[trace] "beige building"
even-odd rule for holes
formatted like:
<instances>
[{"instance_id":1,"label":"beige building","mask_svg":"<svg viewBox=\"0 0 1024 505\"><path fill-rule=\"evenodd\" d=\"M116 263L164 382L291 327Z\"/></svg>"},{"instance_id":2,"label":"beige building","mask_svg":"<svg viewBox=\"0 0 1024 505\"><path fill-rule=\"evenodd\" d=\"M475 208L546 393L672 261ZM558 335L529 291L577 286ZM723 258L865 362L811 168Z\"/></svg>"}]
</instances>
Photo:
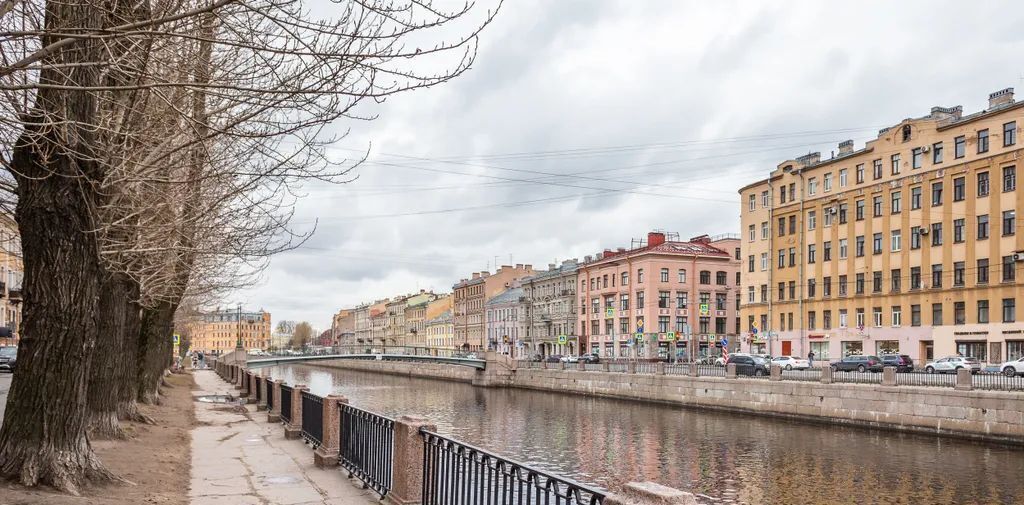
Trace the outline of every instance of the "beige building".
<instances>
[{"instance_id":1,"label":"beige building","mask_svg":"<svg viewBox=\"0 0 1024 505\"><path fill-rule=\"evenodd\" d=\"M212 312L203 314L199 320L188 324L188 329L192 339L191 348L208 353L218 354L235 350L239 338L244 349L268 349L271 344L271 314L262 310L254 312L238 311L234 309L219 309Z\"/></svg>"},{"instance_id":2,"label":"beige building","mask_svg":"<svg viewBox=\"0 0 1024 505\"><path fill-rule=\"evenodd\" d=\"M917 362L959 353L995 363L1024 355L1024 328L1015 308L1022 300L1021 266L1024 261L1024 231L1016 218L1024 205L1024 192L1018 187L1017 177L1022 151L1019 136L1024 120L1024 104L1013 101L1013 88L991 94L987 110L964 116L961 107L934 107L926 116L905 120L879 132L878 137L856 151L851 140L840 144L836 155L823 160L817 152L781 163L766 178L741 189L743 279L741 316L744 333L744 348L774 354L806 356L812 350L820 360L837 360L847 355L898 352L910 355Z\"/></svg>"},{"instance_id":3,"label":"beige building","mask_svg":"<svg viewBox=\"0 0 1024 505\"><path fill-rule=\"evenodd\" d=\"M0 346L17 345L20 338L21 310L21 289L24 272L21 254L20 237L17 225L11 216L5 214L0 216L0 273L0 333Z\"/></svg>"},{"instance_id":4,"label":"beige building","mask_svg":"<svg viewBox=\"0 0 1024 505\"><path fill-rule=\"evenodd\" d=\"M337 346L340 345L351 345L355 343L355 329L356 309L341 309L332 317L331 341L331 345Z\"/></svg>"},{"instance_id":5,"label":"beige building","mask_svg":"<svg viewBox=\"0 0 1024 505\"><path fill-rule=\"evenodd\" d=\"M470 279L463 279L453 286L454 321L455 341L456 345L467 350L483 350L486 344L484 332L485 302L509 288L513 281L534 274L532 265L518 264L514 267L507 265L502 266L493 274L486 271L473 273Z\"/></svg>"}]
</instances>

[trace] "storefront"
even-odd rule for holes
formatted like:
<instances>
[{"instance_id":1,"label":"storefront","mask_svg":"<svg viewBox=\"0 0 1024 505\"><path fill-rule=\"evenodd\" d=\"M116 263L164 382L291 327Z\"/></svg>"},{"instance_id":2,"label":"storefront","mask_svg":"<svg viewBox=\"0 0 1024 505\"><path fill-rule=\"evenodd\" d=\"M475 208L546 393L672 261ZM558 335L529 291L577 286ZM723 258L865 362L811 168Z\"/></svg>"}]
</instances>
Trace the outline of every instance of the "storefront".
<instances>
[{"instance_id":1,"label":"storefront","mask_svg":"<svg viewBox=\"0 0 1024 505\"><path fill-rule=\"evenodd\" d=\"M956 345L957 355L965 357L973 357L982 362L988 362L987 342L983 340L957 340Z\"/></svg>"},{"instance_id":2,"label":"storefront","mask_svg":"<svg viewBox=\"0 0 1024 505\"><path fill-rule=\"evenodd\" d=\"M863 341L859 340L854 341L841 341L841 347L842 353L841 357L845 358L849 356L859 356L864 354L864 348Z\"/></svg>"},{"instance_id":3,"label":"storefront","mask_svg":"<svg viewBox=\"0 0 1024 505\"><path fill-rule=\"evenodd\" d=\"M604 346L605 350L603 356L606 357L611 358L615 356L614 349L614 343L612 342L605 342Z\"/></svg>"},{"instance_id":4,"label":"storefront","mask_svg":"<svg viewBox=\"0 0 1024 505\"><path fill-rule=\"evenodd\" d=\"M1024 340L1006 340L1006 361L1017 360L1024 356Z\"/></svg>"},{"instance_id":5,"label":"storefront","mask_svg":"<svg viewBox=\"0 0 1024 505\"><path fill-rule=\"evenodd\" d=\"M819 361L828 361L830 357L829 341L824 340L829 336L825 334L808 334L808 347L809 353L814 352L814 360Z\"/></svg>"},{"instance_id":6,"label":"storefront","mask_svg":"<svg viewBox=\"0 0 1024 505\"><path fill-rule=\"evenodd\" d=\"M879 356L885 354L900 354L899 340L880 340L876 341L875 354Z\"/></svg>"}]
</instances>

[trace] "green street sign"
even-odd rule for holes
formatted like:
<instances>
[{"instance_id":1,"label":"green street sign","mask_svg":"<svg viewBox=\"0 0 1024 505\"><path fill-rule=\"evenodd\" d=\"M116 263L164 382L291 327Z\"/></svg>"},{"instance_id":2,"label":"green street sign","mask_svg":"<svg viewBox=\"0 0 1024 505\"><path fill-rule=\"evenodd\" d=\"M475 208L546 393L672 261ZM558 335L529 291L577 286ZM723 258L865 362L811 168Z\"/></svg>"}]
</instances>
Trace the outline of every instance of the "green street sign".
<instances>
[{"instance_id":1,"label":"green street sign","mask_svg":"<svg viewBox=\"0 0 1024 505\"><path fill-rule=\"evenodd\" d=\"M559 335L558 339L558 343L563 345L567 343L567 339L566 335Z\"/></svg>"},{"instance_id":2,"label":"green street sign","mask_svg":"<svg viewBox=\"0 0 1024 505\"><path fill-rule=\"evenodd\" d=\"M611 307L607 308L605 314L607 318L615 317L614 316L614 308L609 308Z\"/></svg>"},{"instance_id":3,"label":"green street sign","mask_svg":"<svg viewBox=\"0 0 1024 505\"><path fill-rule=\"evenodd\" d=\"M638 343L643 341L643 333L636 333L635 338L635 339Z\"/></svg>"},{"instance_id":4,"label":"green street sign","mask_svg":"<svg viewBox=\"0 0 1024 505\"><path fill-rule=\"evenodd\" d=\"M669 340L675 340L676 338L676 333L674 332L668 332L667 336Z\"/></svg>"}]
</instances>

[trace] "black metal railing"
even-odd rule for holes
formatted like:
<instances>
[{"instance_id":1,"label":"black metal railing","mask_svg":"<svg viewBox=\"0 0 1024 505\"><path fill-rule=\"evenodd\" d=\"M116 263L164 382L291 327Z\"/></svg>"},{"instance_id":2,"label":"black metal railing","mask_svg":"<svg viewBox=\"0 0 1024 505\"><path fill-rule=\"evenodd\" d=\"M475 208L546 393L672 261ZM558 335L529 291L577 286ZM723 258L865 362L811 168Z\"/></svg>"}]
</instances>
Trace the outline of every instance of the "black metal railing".
<instances>
[{"instance_id":1,"label":"black metal railing","mask_svg":"<svg viewBox=\"0 0 1024 505\"><path fill-rule=\"evenodd\" d=\"M923 386L954 387L956 383L956 374L932 374L924 372L905 372L896 374L896 385Z\"/></svg>"},{"instance_id":2,"label":"black metal railing","mask_svg":"<svg viewBox=\"0 0 1024 505\"><path fill-rule=\"evenodd\" d=\"M301 434L303 439L315 449L322 444L323 436L323 399L307 391L302 391L301 396L302 405L301 416Z\"/></svg>"},{"instance_id":3,"label":"black metal railing","mask_svg":"<svg viewBox=\"0 0 1024 505\"><path fill-rule=\"evenodd\" d=\"M665 370L667 375L690 375L690 366L687 364L666 364Z\"/></svg>"},{"instance_id":4,"label":"black metal railing","mask_svg":"<svg viewBox=\"0 0 1024 505\"><path fill-rule=\"evenodd\" d=\"M821 379L821 369L807 369L803 370L782 370L782 380L807 381L819 382Z\"/></svg>"},{"instance_id":5,"label":"black metal railing","mask_svg":"<svg viewBox=\"0 0 1024 505\"><path fill-rule=\"evenodd\" d=\"M972 385L974 389L994 390L1015 391L1024 391L1024 376L1017 375L989 374L976 374L972 376Z\"/></svg>"},{"instance_id":6,"label":"black metal railing","mask_svg":"<svg viewBox=\"0 0 1024 505\"><path fill-rule=\"evenodd\" d=\"M424 430L422 434L425 438L422 501L423 505L596 505L603 504L605 496L603 491L567 479L559 478L517 462L511 461L476 447Z\"/></svg>"},{"instance_id":7,"label":"black metal railing","mask_svg":"<svg viewBox=\"0 0 1024 505\"><path fill-rule=\"evenodd\" d=\"M878 384L882 383L883 373L879 372L868 372L844 371L833 371L833 383L855 383Z\"/></svg>"},{"instance_id":8,"label":"black metal railing","mask_svg":"<svg viewBox=\"0 0 1024 505\"><path fill-rule=\"evenodd\" d=\"M280 402L280 418L283 423L291 423L292 407L292 396L293 388L289 386L282 384L280 388L281 395Z\"/></svg>"},{"instance_id":9,"label":"black metal railing","mask_svg":"<svg viewBox=\"0 0 1024 505\"><path fill-rule=\"evenodd\" d=\"M266 403L268 409L272 409L274 404L274 388L268 377L265 384L266 390Z\"/></svg>"},{"instance_id":10,"label":"black metal railing","mask_svg":"<svg viewBox=\"0 0 1024 505\"><path fill-rule=\"evenodd\" d=\"M363 481L365 487L371 488L383 497L387 495L392 486L394 439L394 420L342 403L340 419L341 443L339 459L342 467L348 470L349 474Z\"/></svg>"},{"instance_id":11,"label":"black metal railing","mask_svg":"<svg viewBox=\"0 0 1024 505\"><path fill-rule=\"evenodd\" d=\"M698 376L712 376L725 377L725 367L714 365L697 365L698 371Z\"/></svg>"},{"instance_id":12,"label":"black metal railing","mask_svg":"<svg viewBox=\"0 0 1024 505\"><path fill-rule=\"evenodd\" d=\"M652 362L636 362L635 367L636 373L641 374L656 374L657 364Z\"/></svg>"},{"instance_id":13,"label":"black metal railing","mask_svg":"<svg viewBox=\"0 0 1024 505\"><path fill-rule=\"evenodd\" d=\"M257 375L255 382L255 397L257 402L261 396L263 388L263 378L258 376Z\"/></svg>"}]
</instances>

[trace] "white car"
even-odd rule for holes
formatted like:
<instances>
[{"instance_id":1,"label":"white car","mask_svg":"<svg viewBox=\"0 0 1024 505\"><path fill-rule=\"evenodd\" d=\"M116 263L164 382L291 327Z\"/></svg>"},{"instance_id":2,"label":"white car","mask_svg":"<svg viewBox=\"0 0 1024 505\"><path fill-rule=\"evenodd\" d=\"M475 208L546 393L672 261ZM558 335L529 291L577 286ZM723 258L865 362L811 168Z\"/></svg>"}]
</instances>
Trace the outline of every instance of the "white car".
<instances>
[{"instance_id":1,"label":"white car","mask_svg":"<svg viewBox=\"0 0 1024 505\"><path fill-rule=\"evenodd\" d=\"M966 368L970 370L973 375L981 371L981 366L980 361L976 358L972 357L948 357L926 363L925 370L928 373L955 373L962 368Z\"/></svg>"},{"instance_id":2,"label":"white car","mask_svg":"<svg viewBox=\"0 0 1024 505\"><path fill-rule=\"evenodd\" d=\"M564 356L561 358L561 362L566 363L578 363L579 359L579 357L575 356Z\"/></svg>"},{"instance_id":3,"label":"white car","mask_svg":"<svg viewBox=\"0 0 1024 505\"><path fill-rule=\"evenodd\" d=\"M810 365L809 360L798 358L791 356L779 356L772 359L772 364L780 366L783 370L794 370L792 369L802 370L809 369Z\"/></svg>"},{"instance_id":4,"label":"white car","mask_svg":"<svg viewBox=\"0 0 1024 505\"><path fill-rule=\"evenodd\" d=\"M1024 357L1003 363L1000 367L1001 372L1006 376L1011 377L1015 375L1020 375L1024 376Z\"/></svg>"}]
</instances>

